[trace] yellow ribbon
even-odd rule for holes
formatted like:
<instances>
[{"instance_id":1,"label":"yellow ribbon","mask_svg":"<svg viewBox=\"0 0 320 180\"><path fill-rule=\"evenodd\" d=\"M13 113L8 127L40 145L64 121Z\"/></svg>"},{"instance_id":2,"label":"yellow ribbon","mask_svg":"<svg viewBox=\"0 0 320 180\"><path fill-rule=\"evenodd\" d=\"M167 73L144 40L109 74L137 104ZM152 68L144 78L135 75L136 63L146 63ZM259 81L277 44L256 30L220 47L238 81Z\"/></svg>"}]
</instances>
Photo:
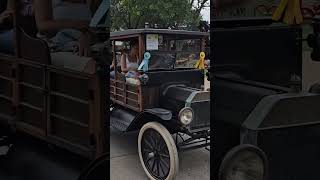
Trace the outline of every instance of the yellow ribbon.
<instances>
[{"instance_id":1,"label":"yellow ribbon","mask_svg":"<svg viewBox=\"0 0 320 180\"><path fill-rule=\"evenodd\" d=\"M292 24L300 24L303 22L303 18L300 5L300 0L281 0L280 4L279 5L273 14L272 19L276 21L279 21L283 16L283 22L291 25Z\"/></svg>"},{"instance_id":2,"label":"yellow ribbon","mask_svg":"<svg viewBox=\"0 0 320 180\"><path fill-rule=\"evenodd\" d=\"M195 67L195 68L200 69L205 69L205 64L204 66L205 62L204 64L205 58L205 54L206 53L202 52L200 53L200 57L198 61L196 62Z\"/></svg>"}]
</instances>

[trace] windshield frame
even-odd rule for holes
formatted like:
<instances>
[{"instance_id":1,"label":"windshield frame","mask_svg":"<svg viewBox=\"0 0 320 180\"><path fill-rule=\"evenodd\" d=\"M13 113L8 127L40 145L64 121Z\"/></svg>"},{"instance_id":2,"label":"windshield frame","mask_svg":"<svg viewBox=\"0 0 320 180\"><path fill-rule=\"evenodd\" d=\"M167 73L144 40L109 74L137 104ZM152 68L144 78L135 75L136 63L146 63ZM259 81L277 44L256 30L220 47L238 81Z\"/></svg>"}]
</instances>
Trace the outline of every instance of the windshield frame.
<instances>
[{"instance_id":1,"label":"windshield frame","mask_svg":"<svg viewBox=\"0 0 320 180\"><path fill-rule=\"evenodd\" d=\"M159 54L164 54L166 53L175 54L175 58L178 53L195 53L200 54L200 52L204 52L206 47L206 38L209 38L209 36L201 35L203 36L195 35L175 34L155 33L147 33L143 34L143 39L144 39L142 43L143 50L143 54L146 52L148 52L152 54L154 53ZM151 35L149 34L154 34L160 36L167 37L171 37L167 39L170 39L175 41L178 40L198 40L200 41L200 45L199 52L193 51L181 51L173 50L175 51L167 50L147 50L147 35ZM177 60L176 58L172 68L168 68L167 70L174 69L195 69L192 67L176 67L176 60ZM152 68L152 71L156 71L157 69L162 70L167 68Z\"/></svg>"},{"instance_id":2,"label":"windshield frame","mask_svg":"<svg viewBox=\"0 0 320 180\"><path fill-rule=\"evenodd\" d=\"M147 34L155 34L165 36L167 36L176 37L171 39L187 40L191 40L196 39L200 40L200 52L196 52L200 54L201 51L205 52L206 46L206 42L210 36L207 34L197 34L200 32L195 31L195 35L186 34L182 34L176 33L178 34L168 33L155 33L151 32L145 33L129 34L120 36L116 36L111 38L111 44L113 57L112 60L113 62L116 61L115 52L115 42L118 41L126 41L133 38L137 38L139 43L139 60L140 60L139 64L142 62L143 58L145 52L149 52L151 53L153 51L147 51L146 48L146 38ZM179 53L184 52L188 52L186 51L171 51L172 52L177 52ZM181 69L189 69L193 69L195 68L191 68L181 67ZM180 68L175 67L175 62L174 65L172 69L180 69ZM115 65L118 66L118 62L115 62ZM158 69L158 68L154 68L151 70L155 71L154 70ZM160 69L164 69L163 68L159 68L160 71ZM169 69L166 70L170 70L170 67ZM171 52L169 51L167 51L167 52Z\"/></svg>"}]
</instances>

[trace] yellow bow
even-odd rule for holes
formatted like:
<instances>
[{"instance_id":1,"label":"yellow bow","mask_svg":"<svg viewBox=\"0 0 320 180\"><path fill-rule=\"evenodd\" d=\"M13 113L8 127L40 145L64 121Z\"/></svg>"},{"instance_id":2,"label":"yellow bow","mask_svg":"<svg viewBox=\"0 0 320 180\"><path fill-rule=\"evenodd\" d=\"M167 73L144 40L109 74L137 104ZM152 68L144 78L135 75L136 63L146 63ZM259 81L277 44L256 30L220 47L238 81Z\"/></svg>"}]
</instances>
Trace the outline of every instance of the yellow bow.
<instances>
[{"instance_id":1,"label":"yellow bow","mask_svg":"<svg viewBox=\"0 0 320 180\"><path fill-rule=\"evenodd\" d=\"M201 52L200 55L200 57L198 61L196 62L195 67L195 68L200 69L205 69L205 64L204 66L205 62L204 64L205 59L204 61L205 57L205 53L203 52Z\"/></svg>"},{"instance_id":2,"label":"yellow bow","mask_svg":"<svg viewBox=\"0 0 320 180\"><path fill-rule=\"evenodd\" d=\"M280 4L279 5L275 11L272 17L273 20L278 21L280 20L283 15L283 22L284 22L290 25L293 24L300 24L303 22L303 18L300 5L300 0L281 0Z\"/></svg>"}]
</instances>

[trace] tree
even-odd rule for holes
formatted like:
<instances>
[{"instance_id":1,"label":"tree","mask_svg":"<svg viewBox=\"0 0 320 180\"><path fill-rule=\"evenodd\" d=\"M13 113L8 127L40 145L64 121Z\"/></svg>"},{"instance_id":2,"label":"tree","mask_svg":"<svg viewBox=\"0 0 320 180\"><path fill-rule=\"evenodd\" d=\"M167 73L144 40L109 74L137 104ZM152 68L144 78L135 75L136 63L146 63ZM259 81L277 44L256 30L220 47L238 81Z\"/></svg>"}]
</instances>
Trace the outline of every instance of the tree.
<instances>
[{"instance_id":1,"label":"tree","mask_svg":"<svg viewBox=\"0 0 320 180\"><path fill-rule=\"evenodd\" d=\"M114 30L143 28L146 22L148 22L150 26L156 26L156 25L160 28L164 28L179 29L183 28L192 29L196 28L202 18L200 13L203 8L208 7L209 0L161 0L157 1L153 0L113 0L111 6L112 28Z\"/></svg>"},{"instance_id":2,"label":"tree","mask_svg":"<svg viewBox=\"0 0 320 180\"><path fill-rule=\"evenodd\" d=\"M197 28L202 19L201 12L204 8L209 7L210 7L210 0L190 0L189 3L192 8L191 9L191 15L190 20L188 24L189 25L189 29L194 30L195 30L196 26Z\"/></svg>"}]
</instances>

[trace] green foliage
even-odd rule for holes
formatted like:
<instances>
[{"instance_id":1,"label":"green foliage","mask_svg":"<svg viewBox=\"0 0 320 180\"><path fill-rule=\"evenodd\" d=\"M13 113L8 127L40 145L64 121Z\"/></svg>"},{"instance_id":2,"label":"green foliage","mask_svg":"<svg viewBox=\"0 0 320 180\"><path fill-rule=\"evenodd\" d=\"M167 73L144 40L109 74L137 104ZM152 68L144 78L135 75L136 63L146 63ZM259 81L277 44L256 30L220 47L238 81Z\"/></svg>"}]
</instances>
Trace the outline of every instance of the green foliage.
<instances>
[{"instance_id":1,"label":"green foliage","mask_svg":"<svg viewBox=\"0 0 320 180\"><path fill-rule=\"evenodd\" d=\"M112 30L129 29L143 28L145 23L148 22L152 26L156 25L160 28L183 29L197 29L199 22L202 18L200 12L204 7L208 6L209 0L198 0L196 4L193 0L128 0L113 0L111 8Z\"/></svg>"}]
</instances>

